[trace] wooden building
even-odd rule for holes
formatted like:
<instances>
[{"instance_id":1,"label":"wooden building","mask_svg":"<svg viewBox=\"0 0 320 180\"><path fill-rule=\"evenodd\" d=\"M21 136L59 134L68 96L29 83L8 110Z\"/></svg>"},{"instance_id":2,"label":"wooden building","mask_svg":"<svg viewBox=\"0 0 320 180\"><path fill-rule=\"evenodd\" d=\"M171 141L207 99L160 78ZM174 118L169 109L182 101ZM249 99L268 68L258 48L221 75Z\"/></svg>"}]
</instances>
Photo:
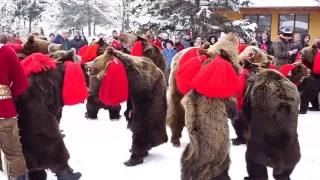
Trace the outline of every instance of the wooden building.
<instances>
[{"instance_id":1,"label":"wooden building","mask_svg":"<svg viewBox=\"0 0 320 180\"><path fill-rule=\"evenodd\" d=\"M290 28L295 33L309 33L311 37L310 41L312 44L314 40L320 38L320 7L304 7L298 6L300 7L250 7L240 8L240 13L226 13L222 10L216 9L215 11L218 13L225 13L230 20L248 19L249 22L256 23L258 27L256 30L258 36L265 30L269 31L271 35L271 40L275 41L280 28L284 26Z\"/></svg>"}]
</instances>

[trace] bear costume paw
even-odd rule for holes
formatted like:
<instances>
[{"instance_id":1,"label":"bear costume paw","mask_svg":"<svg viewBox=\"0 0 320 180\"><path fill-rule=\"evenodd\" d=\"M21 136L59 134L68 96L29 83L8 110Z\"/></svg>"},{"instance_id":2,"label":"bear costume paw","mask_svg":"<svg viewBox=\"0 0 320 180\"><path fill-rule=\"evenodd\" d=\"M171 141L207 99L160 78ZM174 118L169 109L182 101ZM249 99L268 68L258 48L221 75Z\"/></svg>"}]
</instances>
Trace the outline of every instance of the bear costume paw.
<instances>
[{"instance_id":1,"label":"bear costume paw","mask_svg":"<svg viewBox=\"0 0 320 180\"><path fill-rule=\"evenodd\" d=\"M85 118L91 120L96 120L98 118L96 114L96 116L90 116L87 111L85 114Z\"/></svg>"},{"instance_id":2,"label":"bear costume paw","mask_svg":"<svg viewBox=\"0 0 320 180\"><path fill-rule=\"evenodd\" d=\"M256 178L245 177L244 180L268 180L268 177L264 177Z\"/></svg>"},{"instance_id":3,"label":"bear costume paw","mask_svg":"<svg viewBox=\"0 0 320 180\"><path fill-rule=\"evenodd\" d=\"M235 138L231 139L233 145L236 146L244 144L246 144L246 140L242 138L236 137L238 138Z\"/></svg>"},{"instance_id":4,"label":"bear costume paw","mask_svg":"<svg viewBox=\"0 0 320 180\"><path fill-rule=\"evenodd\" d=\"M124 165L131 167L131 166L135 166L139 164L142 164L143 162L143 157L139 157L141 158L133 158L135 159L130 158L130 159L124 162Z\"/></svg>"}]
</instances>

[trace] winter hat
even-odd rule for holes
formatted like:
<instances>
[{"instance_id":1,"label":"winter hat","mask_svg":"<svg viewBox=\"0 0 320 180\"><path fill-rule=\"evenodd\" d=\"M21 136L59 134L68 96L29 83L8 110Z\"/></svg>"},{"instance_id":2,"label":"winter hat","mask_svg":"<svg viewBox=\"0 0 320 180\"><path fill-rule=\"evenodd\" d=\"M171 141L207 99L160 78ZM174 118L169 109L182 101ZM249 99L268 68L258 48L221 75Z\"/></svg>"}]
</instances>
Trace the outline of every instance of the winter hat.
<instances>
[{"instance_id":1,"label":"winter hat","mask_svg":"<svg viewBox=\"0 0 320 180\"><path fill-rule=\"evenodd\" d=\"M104 36L104 34L103 33L99 33L98 36L99 37L100 36Z\"/></svg>"},{"instance_id":2,"label":"winter hat","mask_svg":"<svg viewBox=\"0 0 320 180\"><path fill-rule=\"evenodd\" d=\"M186 31L185 36L189 35L190 36L191 36L191 32L190 31Z\"/></svg>"},{"instance_id":3,"label":"winter hat","mask_svg":"<svg viewBox=\"0 0 320 180\"><path fill-rule=\"evenodd\" d=\"M50 33L49 37L53 36L54 38L55 36L55 34L54 33Z\"/></svg>"},{"instance_id":4,"label":"winter hat","mask_svg":"<svg viewBox=\"0 0 320 180\"><path fill-rule=\"evenodd\" d=\"M281 30L281 34L283 34L285 36L292 36L292 30L291 32L290 28L286 27L282 27Z\"/></svg>"}]
</instances>

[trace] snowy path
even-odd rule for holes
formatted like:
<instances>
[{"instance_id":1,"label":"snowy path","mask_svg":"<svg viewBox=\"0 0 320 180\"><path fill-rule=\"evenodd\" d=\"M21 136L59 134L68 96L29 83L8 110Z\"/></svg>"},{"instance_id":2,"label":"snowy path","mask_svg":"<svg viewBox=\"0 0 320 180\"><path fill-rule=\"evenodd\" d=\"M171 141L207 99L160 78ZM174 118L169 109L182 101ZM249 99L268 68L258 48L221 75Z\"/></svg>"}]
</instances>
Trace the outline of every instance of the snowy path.
<instances>
[{"instance_id":1,"label":"snowy path","mask_svg":"<svg viewBox=\"0 0 320 180\"><path fill-rule=\"evenodd\" d=\"M61 127L66 135L65 141L71 155L70 164L75 171L80 171L83 175L81 180L162 180L166 179L171 180L180 180L180 157L184 147L188 141L187 133L185 130L182 140L183 147L178 149L172 147L170 143L165 144L151 150L149 157L145 159L144 163L135 167L124 167L123 162L127 160L130 155L129 151L131 143L131 132L126 129L126 122L124 118L119 121L114 122L109 120L107 111L101 110L99 114L99 120L95 121L89 121L84 118L85 105L81 104L73 107L64 107L63 116L61 123ZM299 137L302 154L302 158L292 175L292 180L320 180L319 170L320 164L320 142L318 139L320 136L319 124L320 126L320 113L314 112L308 112L308 115L299 115ZM229 172L232 180L242 180L246 174L246 166L244 158L245 146L239 146L237 147L231 146L231 159L232 163ZM56 180L56 177L50 173L47 180ZM230 126L231 137L235 137L232 126ZM0 175L0 180L5 180L5 176ZM168 134L170 137L170 132L168 128ZM269 171L270 176L272 171Z\"/></svg>"}]
</instances>

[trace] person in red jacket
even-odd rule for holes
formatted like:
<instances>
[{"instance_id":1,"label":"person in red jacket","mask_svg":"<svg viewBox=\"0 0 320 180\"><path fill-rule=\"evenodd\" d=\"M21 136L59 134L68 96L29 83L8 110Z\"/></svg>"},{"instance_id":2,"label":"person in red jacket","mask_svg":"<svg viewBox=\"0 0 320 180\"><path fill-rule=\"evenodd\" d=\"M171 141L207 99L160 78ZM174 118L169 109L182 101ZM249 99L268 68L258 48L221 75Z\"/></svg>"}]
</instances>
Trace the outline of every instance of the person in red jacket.
<instances>
[{"instance_id":1,"label":"person in red jacket","mask_svg":"<svg viewBox=\"0 0 320 180\"><path fill-rule=\"evenodd\" d=\"M6 159L9 166L8 172L8 176L9 180L27 180L27 175L28 169L23 155L19 137L17 118L17 113L15 108L14 99L21 95L28 87L28 80L26 75L22 67L17 55L13 49L9 45L0 44L0 111L0 141L1 147Z\"/></svg>"}]
</instances>

